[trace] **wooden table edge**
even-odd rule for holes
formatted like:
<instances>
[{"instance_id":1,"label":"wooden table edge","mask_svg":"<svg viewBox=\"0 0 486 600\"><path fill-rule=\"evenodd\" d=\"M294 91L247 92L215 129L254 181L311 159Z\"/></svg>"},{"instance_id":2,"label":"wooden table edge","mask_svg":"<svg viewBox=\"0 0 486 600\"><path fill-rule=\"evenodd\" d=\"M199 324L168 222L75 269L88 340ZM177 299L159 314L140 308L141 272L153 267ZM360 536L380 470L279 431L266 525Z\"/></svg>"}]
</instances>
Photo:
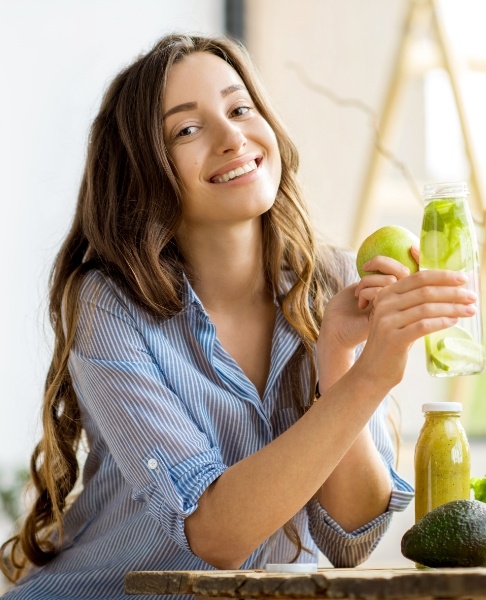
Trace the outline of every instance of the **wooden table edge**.
<instances>
[{"instance_id":1,"label":"wooden table edge","mask_svg":"<svg viewBox=\"0 0 486 600\"><path fill-rule=\"evenodd\" d=\"M268 573L259 570L243 571L135 571L125 574L125 592L130 595L147 594L171 595L192 594L208 598L290 598L309 599L313 598L360 599L392 599L399 600L426 598L486 600L486 568L446 569L384 568L367 569L358 567L346 569L323 568L314 573Z\"/></svg>"}]
</instances>

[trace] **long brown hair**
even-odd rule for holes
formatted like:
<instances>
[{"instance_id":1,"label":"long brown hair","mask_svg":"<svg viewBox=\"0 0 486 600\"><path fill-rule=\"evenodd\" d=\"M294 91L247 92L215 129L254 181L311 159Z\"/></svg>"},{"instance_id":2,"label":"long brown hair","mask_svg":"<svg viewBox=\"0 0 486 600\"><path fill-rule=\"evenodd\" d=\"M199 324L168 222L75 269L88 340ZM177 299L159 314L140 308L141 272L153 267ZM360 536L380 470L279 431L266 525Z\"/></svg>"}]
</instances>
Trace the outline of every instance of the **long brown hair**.
<instances>
[{"instance_id":1,"label":"long brown hair","mask_svg":"<svg viewBox=\"0 0 486 600\"><path fill-rule=\"evenodd\" d=\"M193 52L210 52L228 62L242 78L258 110L274 130L278 141L282 164L282 177L274 205L262 218L265 274L269 285L278 293L281 289L282 265L294 272L296 282L282 303L283 314L302 338L300 360L294 360L296 374L304 357L309 363L310 395L302 400L296 390L296 402L302 410L312 402L316 376L313 354L325 302L336 286L336 281L325 274L297 179L298 155L295 147L269 104L246 51L237 43L225 38L169 35L117 75L107 90L91 129L86 162L72 226L55 260L51 273L49 316L56 337L52 360L47 376L42 413L43 437L34 450L30 467L36 498L18 533L2 546L1 570L14 582L28 564L45 565L59 552L62 536L62 516L79 474L77 454L82 432L79 407L67 365L77 326L77 297L85 274L92 269L103 270L127 291L140 307L159 318L167 318L181 311L181 273L185 266L174 237L181 219L179 187L163 141L162 102L168 72L173 64ZM300 551L300 541L291 525L285 529Z\"/></svg>"}]
</instances>

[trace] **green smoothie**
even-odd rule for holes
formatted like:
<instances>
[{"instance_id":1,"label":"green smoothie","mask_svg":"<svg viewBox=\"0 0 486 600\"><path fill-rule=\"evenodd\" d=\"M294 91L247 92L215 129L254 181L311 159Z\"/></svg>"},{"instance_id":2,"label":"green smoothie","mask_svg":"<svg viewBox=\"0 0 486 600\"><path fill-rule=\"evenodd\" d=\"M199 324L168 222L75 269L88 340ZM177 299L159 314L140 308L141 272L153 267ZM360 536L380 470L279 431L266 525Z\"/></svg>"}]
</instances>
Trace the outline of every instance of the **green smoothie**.
<instances>
[{"instance_id":1,"label":"green smoothie","mask_svg":"<svg viewBox=\"0 0 486 600\"><path fill-rule=\"evenodd\" d=\"M450 501L470 498L470 453L467 438L459 419L461 405L457 403L432 403L424 405L425 421L416 444L415 455L415 521L420 520L425 514L438 506Z\"/></svg>"}]
</instances>

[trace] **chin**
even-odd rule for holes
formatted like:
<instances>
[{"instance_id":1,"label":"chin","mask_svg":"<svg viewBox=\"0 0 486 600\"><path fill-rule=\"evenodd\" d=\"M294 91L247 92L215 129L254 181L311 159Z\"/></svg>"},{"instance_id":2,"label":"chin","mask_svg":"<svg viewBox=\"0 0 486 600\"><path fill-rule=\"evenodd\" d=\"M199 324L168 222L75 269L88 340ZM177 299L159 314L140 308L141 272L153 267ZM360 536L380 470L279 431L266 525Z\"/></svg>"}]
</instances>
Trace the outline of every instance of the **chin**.
<instances>
[{"instance_id":1,"label":"chin","mask_svg":"<svg viewBox=\"0 0 486 600\"><path fill-rule=\"evenodd\" d=\"M270 199L263 201L259 202L253 206L251 212L255 218L256 217L261 216L266 213L271 209L275 202L276 197L275 196Z\"/></svg>"}]
</instances>

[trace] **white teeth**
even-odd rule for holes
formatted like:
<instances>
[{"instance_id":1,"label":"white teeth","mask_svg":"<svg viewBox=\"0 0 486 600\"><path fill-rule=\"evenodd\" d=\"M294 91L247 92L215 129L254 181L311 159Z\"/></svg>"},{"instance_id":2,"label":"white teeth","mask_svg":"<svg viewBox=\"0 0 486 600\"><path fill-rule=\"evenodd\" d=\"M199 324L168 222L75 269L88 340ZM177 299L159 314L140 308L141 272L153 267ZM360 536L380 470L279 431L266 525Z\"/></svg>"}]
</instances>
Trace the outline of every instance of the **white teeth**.
<instances>
[{"instance_id":1,"label":"white teeth","mask_svg":"<svg viewBox=\"0 0 486 600\"><path fill-rule=\"evenodd\" d=\"M249 162L216 178L214 178L214 183L224 183L230 180L243 175L252 171L256 169L257 165L255 160L248 161Z\"/></svg>"}]
</instances>

